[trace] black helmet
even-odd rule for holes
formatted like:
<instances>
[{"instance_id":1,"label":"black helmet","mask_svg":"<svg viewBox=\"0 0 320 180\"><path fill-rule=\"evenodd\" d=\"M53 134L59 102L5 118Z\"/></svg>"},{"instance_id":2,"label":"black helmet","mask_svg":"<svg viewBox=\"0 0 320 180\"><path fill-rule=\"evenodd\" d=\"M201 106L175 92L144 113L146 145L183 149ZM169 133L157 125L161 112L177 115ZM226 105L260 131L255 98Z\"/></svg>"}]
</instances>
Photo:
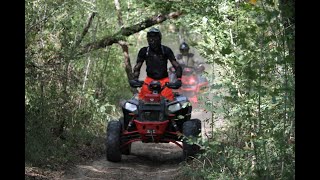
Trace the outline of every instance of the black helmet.
<instances>
[{"instance_id":1,"label":"black helmet","mask_svg":"<svg viewBox=\"0 0 320 180\"><path fill-rule=\"evenodd\" d=\"M147 33L147 37L150 37L159 36L161 40L162 35L159 29L152 27Z\"/></svg>"},{"instance_id":2,"label":"black helmet","mask_svg":"<svg viewBox=\"0 0 320 180\"><path fill-rule=\"evenodd\" d=\"M187 43L183 42L183 44L182 42L179 49L182 54L188 53L189 51L189 47Z\"/></svg>"}]
</instances>

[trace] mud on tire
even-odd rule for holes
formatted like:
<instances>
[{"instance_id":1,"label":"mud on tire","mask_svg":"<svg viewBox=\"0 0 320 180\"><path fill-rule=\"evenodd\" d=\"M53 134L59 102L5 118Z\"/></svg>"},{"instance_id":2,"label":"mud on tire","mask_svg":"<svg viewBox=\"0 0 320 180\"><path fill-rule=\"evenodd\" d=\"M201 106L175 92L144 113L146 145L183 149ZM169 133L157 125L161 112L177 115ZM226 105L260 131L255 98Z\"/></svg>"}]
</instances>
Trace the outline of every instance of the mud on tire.
<instances>
[{"instance_id":1,"label":"mud on tire","mask_svg":"<svg viewBox=\"0 0 320 180\"><path fill-rule=\"evenodd\" d=\"M200 134L201 130L201 121L198 119L190 119L183 124L183 133L185 137L183 141L183 158L185 159L189 157L189 156L193 156L198 152L200 148L198 145L194 144L189 144L188 139L194 139Z\"/></svg>"},{"instance_id":2,"label":"mud on tire","mask_svg":"<svg viewBox=\"0 0 320 180\"><path fill-rule=\"evenodd\" d=\"M106 147L106 158L108 161L117 162L121 161L121 154L120 147L121 125L120 121L110 121L108 124L107 128Z\"/></svg>"}]
</instances>

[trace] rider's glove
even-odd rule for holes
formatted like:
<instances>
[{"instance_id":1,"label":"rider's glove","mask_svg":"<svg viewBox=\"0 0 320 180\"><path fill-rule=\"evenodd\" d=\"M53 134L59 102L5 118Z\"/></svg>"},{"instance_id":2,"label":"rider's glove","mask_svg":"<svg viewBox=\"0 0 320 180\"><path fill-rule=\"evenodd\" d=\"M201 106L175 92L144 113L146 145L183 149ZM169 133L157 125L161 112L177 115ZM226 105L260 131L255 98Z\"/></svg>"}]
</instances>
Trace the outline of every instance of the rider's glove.
<instances>
[{"instance_id":1,"label":"rider's glove","mask_svg":"<svg viewBox=\"0 0 320 180\"><path fill-rule=\"evenodd\" d=\"M178 80L174 82L166 83L167 86L172 89L179 89L181 87L182 83L180 79L180 77Z\"/></svg>"},{"instance_id":2,"label":"rider's glove","mask_svg":"<svg viewBox=\"0 0 320 180\"><path fill-rule=\"evenodd\" d=\"M137 79L134 79L129 81L131 87L135 88L140 87L142 86L143 82L142 80L142 82Z\"/></svg>"}]
</instances>

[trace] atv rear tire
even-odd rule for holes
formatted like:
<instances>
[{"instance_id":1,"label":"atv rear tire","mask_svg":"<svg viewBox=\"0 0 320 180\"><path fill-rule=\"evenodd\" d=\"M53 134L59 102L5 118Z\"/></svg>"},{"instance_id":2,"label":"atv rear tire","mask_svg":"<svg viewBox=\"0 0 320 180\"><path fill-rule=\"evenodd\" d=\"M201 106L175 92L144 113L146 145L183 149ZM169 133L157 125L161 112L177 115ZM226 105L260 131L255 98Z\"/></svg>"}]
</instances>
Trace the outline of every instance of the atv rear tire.
<instances>
[{"instance_id":1,"label":"atv rear tire","mask_svg":"<svg viewBox=\"0 0 320 180\"><path fill-rule=\"evenodd\" d=\"M194 141L196 137L200 134L201 130L201 121L198 119L191 119L183 123L183 133L185 137L183 141L183 158L185 159L189 157L189 156L193 156L198 152L200 148L198 145L194 144L190 144L188 141L188 139L193 139Z\"/></svg>"},{"instance_id":2,"label":"atv rear tire","mask_svg":"<svg viewBox=\"0 0 320 180\"><path fill-rule=\"evenodd\" d=\"M121 125L120 121L110 121L108 124L107 128L106 147L106 157L108 161L117 162L121 161L120 141L121 131Z\"/></svg>"}]
</instances>

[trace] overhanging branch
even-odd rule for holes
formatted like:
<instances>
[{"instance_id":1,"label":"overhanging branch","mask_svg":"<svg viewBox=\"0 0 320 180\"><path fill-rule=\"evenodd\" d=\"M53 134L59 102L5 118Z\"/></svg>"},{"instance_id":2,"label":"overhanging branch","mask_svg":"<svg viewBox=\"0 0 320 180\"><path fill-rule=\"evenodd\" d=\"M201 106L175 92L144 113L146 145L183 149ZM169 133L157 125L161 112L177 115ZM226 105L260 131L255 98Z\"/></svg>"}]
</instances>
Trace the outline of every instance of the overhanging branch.
<instances>
[{"instance_id":1,"label":"overhanging branch","mask_svg":"<svg viewBox=\"0 0 320 180\"><path fill-rule=\"evenodd\" d=\"M92 42L85 45L83 47L80 51L79 55L95 50L109 46L122 40L126 37L145 29L152 26L156 24L160 24L168 19L173 19L177 18L183 14L180 12L171 12L173 13L165 14L160 14L147 19L144 21L129 27L122 28L121 30L114 34L109 36L107 36L96 42Z\"/></svg>"}]
</instances>

